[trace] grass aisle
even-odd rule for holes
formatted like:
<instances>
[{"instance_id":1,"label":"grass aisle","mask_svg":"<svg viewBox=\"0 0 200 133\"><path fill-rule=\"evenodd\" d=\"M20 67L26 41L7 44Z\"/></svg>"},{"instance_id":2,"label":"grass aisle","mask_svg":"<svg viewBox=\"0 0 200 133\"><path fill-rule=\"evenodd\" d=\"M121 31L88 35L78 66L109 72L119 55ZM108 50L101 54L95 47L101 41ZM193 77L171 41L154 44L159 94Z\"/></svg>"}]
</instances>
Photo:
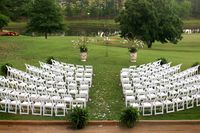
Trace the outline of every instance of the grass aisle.
<instances>
[{"instance_id":1,"label":"grass aisle","mask_svg":"<svg viewBox=\"0 0 200 133\"><path fill-rule=\"evenodd\" d=\"M120 70L120 68L112 65L103 65L98 67L98 71L95 71L94 83L95 87L91 89L90 95L91 101L92 102L89 102L88 106L90 114L90 119L98 119L102 120L117 119L119 118L119 115L121 111L124 107L123 97L121 88L119 85L119 73L117 73L116 69Z\"/></svg>"}]
</instances>

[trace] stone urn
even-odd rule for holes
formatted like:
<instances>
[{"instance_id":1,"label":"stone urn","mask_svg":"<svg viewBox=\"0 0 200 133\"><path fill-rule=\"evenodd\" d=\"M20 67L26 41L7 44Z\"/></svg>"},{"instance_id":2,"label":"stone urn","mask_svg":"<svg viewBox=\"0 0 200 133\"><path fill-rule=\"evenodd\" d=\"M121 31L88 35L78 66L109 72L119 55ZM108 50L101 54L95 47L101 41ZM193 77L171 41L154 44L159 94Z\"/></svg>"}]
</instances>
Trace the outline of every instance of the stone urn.
<instances>
[{"instance_id":1,"label":"stone urn","mask_svg":"<svg viewBox=\"0 0 200 133\"><path fill-rule=\"evenodd\" d=\"M137 52L130 52L130 61L132 62L136 62L137 58Z\"/></svg>"},{"instance_id":2,"label":"stone urn","mask_svg":"<svg viewBox=\"0 0 200 133\"><path fill-rule=\"evenodd\" d=\"M81 52L80 55L81 61L85 62L87 59L87 52Z\"/></svg>"}]
</instances>

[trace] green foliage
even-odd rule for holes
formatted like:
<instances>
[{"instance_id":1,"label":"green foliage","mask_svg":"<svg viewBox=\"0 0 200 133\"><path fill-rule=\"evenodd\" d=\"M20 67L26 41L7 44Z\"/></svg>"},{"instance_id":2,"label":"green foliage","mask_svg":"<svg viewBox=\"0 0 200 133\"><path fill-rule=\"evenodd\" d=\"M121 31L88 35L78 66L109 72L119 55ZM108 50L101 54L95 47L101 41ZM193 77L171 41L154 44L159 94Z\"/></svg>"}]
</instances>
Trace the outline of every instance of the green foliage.
<instances>
[{"instance_id":1,"label":"green foliage","mask_svg":"<svg viewBox=\"0 0 200 133\"><path fill-rule=\"evenodd\" d=\"M129 128L132 128L139 119L139 113L137 109L135 108L129 107L125 109L122 113L120 119L121 124Z\"/></svg>"},{"instance_id":2,"label":"green foliage","mask_svg":"<svg viewBox=\"0 0 200 133\"><path fill-rule=\"evenodd\" d=\"M3 27L8 25L9 21L9 18L7 16L0 14L0 30L1 32Z\"/></svg>"},{"instance_id":3,"label":"green foliage","mask_svg":"<svg viewBox=\"0 0 200 133\"><path fill-rule=\"evenodd\" d=\"M166 64L168 63L167 59L162 57L157 59L157 60L161 60L161 64L160 62L161 65Z\"/></svg>"},{"instance_id":4,"label":"green foliage","mask_svg":"<svg viewBox=\"0 0 200 133\"><path fill-rule=\"evenodd\" d=\"M34 2L31 7L30 12L30 19L28 23L28 31L36 32L40 33L44 33L46 40L47 38L47 34L50 33L56 32L60 32L64 30L64 25L63 18L64 20L63 14L60 7L55 1L56 0L34 0Z\"/></svg>"},{"instance_id":5,"label":"green foliage","mask_svg":"<svg viewBox=\"0 0 200 133\"><path fill-rule=\"evenodd\" d=\"M88 119L88 114L87 110L79 108L80 107L77 107L73 109L73 110L69 115L69 120L74 128L77 129L81 129L85 127L87 123Z\"/></svg>"},{"instance_id":6,"label":"green foliage","mask_svg":"<svg viewBox=\"0 0 200 133\"><path fill-rule=\"evenodd\" d=\"M127 0L125 3L125 7L121 12L115 21L120 23L121 37L136 38L137 38L145 42L149 48L151 47L153 42L158 41L162 43L172 42L173 43L177 43L182 37L181 35L183 31L181 18L179 18L175 9L176 9L173 4L173 0Z\"/></svg>"},{"instance_id":7,"label":"green foliage","mask_svg":"<svg viewBox=\"0 0 200 133\"><path fill-rule=\"evenodd\" d=\"M12 66L14 65L7 63L1 66L1 73L3 76L7 76L8 71L7 66L13 67Z\"/></svg>"},{"instance_id":8,"label":"green foliage","mask_svg":"<svg viewBox=\"0 0 200 133\"><path fill-rule=\"evenodd\" d=\"M9 18L12 18L10 19L15 21L21 19L23 17L27 17L28 13L28 10L30 6L31 0L0 0L0 10L1 8L0 13L1 13L7 16L9 16Z\"/></svg>"},{"instance_id":9,"label":"green foliage","mask_svg":"<svg viewBox=\"0 0 200 133\"><path fill-rule=\"evenodd\" d=\"M128 50L130 53L136 53L138 51L137 48L133 47L129 47Z\"/></svg>"},{"instance_id":10,"label":"green foliage","mask_svg":"<svg viewBox=\"0 0 200 133\"><path fill-rule=\"evenodd\" d=\"M194 17L199 19L200 17L200 0L190 0L191 2L191 17Z\"/></svg>"},{"instance_id":11,"label":"green foliage","mask_svg":"<svg viewBox=\"0 0 200 133\"><path fill-rule=\"evenodd\" d=\"M190 0L175 0L174 3L174 5L177 11L177 14L182 18L188 18L190 14L191 8L191 4Z\"/></svg>"},{"instance_id":12,"label":"green foliage","mask_svg":"<svg viewBox=\"0 0 200 133\"><path fill-rule=\"evenodd\" d=\"M66 4L64 5L66 14L66 16L71 17L96 17L94 18L103 17L114 17L117 13L119 9L118 5L118 1L114 0L80 0L73 0L71 1L66 1Z\"/></svg>"},{"instance_id":13,"label":"green foliage","mask_svg":"<svg viewBox=\"0 0 200 133\"><path fill-rule=\"evenodd\" d=\"M52 60L55 60L53 56L51 56L47 58L46 63L48 64L52 64Z\"/></svg>"},{"instance_id":14,"label":"green foliage","mask_svg":"<svg viewBox=\"0 0 200 133\"><path fill-rule=\"evenodd\" d=\"M200 73L200 63L199 62L195 62L191 67L199 66L198 69L198 73Z\"/></svg>"},{"instance_id":15,"label":"green foliage","mask_svg":"<svg viewBox=\"0 0 200 133\"><path fill-rule=\"evenodd\" d=\"M78 47L80 50L80 52L87 52L88 50L87 46L90 41L88 37L84 36L79 38L77 39L79 40L72 40L72 42L74 46L74 47Z\"/></svg>"}]
</instances>

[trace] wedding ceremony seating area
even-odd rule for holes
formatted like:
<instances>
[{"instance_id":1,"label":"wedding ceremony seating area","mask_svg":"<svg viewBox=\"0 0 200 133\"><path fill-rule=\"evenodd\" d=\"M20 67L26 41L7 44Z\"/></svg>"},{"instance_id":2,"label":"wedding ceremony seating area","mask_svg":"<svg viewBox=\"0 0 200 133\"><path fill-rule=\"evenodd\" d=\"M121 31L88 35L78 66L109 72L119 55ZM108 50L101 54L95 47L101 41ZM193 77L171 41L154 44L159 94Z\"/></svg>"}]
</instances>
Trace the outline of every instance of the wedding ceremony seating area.
<instances>
[{"instance_id":1,"label":"wedding ceremony seating area","mask_svg":"<svg viewBox=\"0 0 200 133\"><path fill-rule=\"evenodd\" d=\"M157 115L161 114L174 112L192 108L196 106L200 106L200 75L198 75L198 66L192 67L185 70L181 71L181 64L173 66L171 66L171 62L166 64L161 64L161 60L153 62L146 64L140 65L139 67L133 66L128 67L130 68L122 68L120 74L120 78L125 99L126 108L130 106L136 108L141 112L143 116L153 115Z\"/></svg>"},{"instance_id":2,"label":"wedding ceremony seating area","mask_svg":"<svg viewBox=\"0 0 200 133\"><path fill-rule=\"evenodd\" d=\"M9 66L7 66L8 72L7 77L0 76L0 112L6 112L16 114L27 114L49 116L65 116L67 112L77 106L81 108L86 108L87 103L89 98L89 91L92 85L93 67L88 65L88 66L69 64L62 62L57 61L52 59L52 64L48 64L39 61L40 67L33 66L25 63L26 68L26 72L17 69Z\"/></svg>"}]
</instances>

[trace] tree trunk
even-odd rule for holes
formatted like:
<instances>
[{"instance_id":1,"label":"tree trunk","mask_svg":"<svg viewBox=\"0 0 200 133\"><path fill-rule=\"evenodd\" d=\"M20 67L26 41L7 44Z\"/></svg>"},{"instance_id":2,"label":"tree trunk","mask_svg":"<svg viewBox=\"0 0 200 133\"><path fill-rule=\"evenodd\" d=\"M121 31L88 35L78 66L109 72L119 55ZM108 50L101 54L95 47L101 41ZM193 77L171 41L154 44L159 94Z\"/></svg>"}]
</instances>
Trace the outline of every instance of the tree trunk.
<instances>
[{"instance_id":1,"label":"tree trunk","mask_svg":"<svg viewBox=\"0 0 200 133\"><path fill-rule=\"evenodd\" d=\"M47 39L47 33L45 33L45 39Z\"/></svg>"},{"instance_id":2,"label":"tree trunk","mask_svg":"<svg viewBox=\"0 0 200 133\"><path fill-rule=\"evenodd\" d=\"M152 42L151 41L147 41L147 45L149 49L150 48L152 47Z\"/></svg>"},{"instance_id":3,"label":"tree trunk","mask_svg":"<svg viewBox=\"0 0 200 133\"><path fill-rule=\"evenodd\" d=\"M2 26L0 29L0 32L4 31L3 30Z\"/></svg>"}]
</instances>

